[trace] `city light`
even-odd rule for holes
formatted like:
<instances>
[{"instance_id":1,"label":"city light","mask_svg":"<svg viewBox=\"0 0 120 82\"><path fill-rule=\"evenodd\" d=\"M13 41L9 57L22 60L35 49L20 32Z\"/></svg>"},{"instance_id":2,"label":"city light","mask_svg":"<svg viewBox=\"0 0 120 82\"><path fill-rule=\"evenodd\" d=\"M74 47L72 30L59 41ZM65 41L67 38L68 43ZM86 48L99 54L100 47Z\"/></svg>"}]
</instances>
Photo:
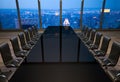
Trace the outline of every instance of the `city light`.
<instances>
[{"instance_id":1,"label":"city light","mask_svg":"<svg viewBox=\"0 0 120 82\"><path fill-rule=\"evenodd\" d=\"M110 9L104 9L104 13L110 13ZM101 11L102 13L102 8Z\"/></svg>"},{"instance_id":2,"label":"city light","mask_svg":"<svg viewBox=\"0 0 120 82\"><path fill-rule=\"evenodd\" d=\"M59 14L59 12L55 12L55 16L58 16Z\"/></svg>"}]
</instances>

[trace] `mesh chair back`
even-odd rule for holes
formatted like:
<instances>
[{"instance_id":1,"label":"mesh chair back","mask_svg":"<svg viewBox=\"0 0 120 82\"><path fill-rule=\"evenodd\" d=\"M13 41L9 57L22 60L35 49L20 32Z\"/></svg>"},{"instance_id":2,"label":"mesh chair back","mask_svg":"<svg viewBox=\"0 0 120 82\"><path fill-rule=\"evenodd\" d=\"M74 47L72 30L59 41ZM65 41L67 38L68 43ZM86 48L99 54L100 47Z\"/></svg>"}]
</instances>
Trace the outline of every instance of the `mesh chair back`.
<instances>
[{"instance_id":1,"label":"mesh chair back","mask_svg":"<svg viewBox=\"0 0 120 82\"><path fill-rule=\"evenodd\" d=\"M30 41L30 36L28 30L24 30L25 37L28 44L28 41Z\"/></svg>"},{"instance_id":2,"label":"mesh chair back","mask_svg":"<svg viewBox=\"0 0 120 82\"><path fill-rule=\"evenodd\" d=\"M10 53L10 48L8 44L9 43L4 43L0 45L0 51L3 61L5 65L10 61L13 59L12 56L11 51Z\"/></svg>"},{"instance_id":3,"label":"mesh chair back","mask_svg":"<svg viewBox=\"0 0 120 82\"><path fill-rule=\"evenodd\" d=\"M28 28L28 29L30 36L31 40L33 37L33 33L32 28Z\"/></svg>"},{"instance_id":4,"label":"mesh chair back","mask_svg":"<svg viewBox=\"0 0 120 82\"><path fill-rule=\"evenodd\" d=\"M32 28L31 28L33 32L33 35L36 35L35 29L32 25Z\"/></svg>"},{"instance_id":5,"label":"mesh chair back","mask_svg":"<svg viewBox=\"0 0 120 82\"><path fill-rule=\"evenodd\" d=\"M101 50L106 54L109 44L109 43L111 39L112 38L110 38L106 36L104 36L103 39L100 50Z\"/></svg>"},{"instance_id":6,"label":"mesh chair back","mask_svg":"<svg viewBox=\"0 0 120 82\"><path fill-rule=\"evenodd\" d=\"M88 39L90 36L90 34L92 30L93 29L89 28L87 33L86 36Z\"/></svg>"},{"instance_id":7,"label":"mesh chair back","mask_svg":"<svg viewBox=\"0 0 120 82\"><path fill-rule=\"evenodd\" d=\"M10 39L14 52L15 53L16 53L21 50L19 45L18 38L16 37L14 37Z\"/></svg>"},{"instance_id":8,"label":"mesh chair back","mask_svg":"<svg viewBox=\"0 0 120 82\"><path fill-rule=\"evenodd\" d=\"M87 26L84 32L84 35L87 36L88 28Z\"/></svg>"},{"instance_id":9,"label":"mesh chair back","mask_svg":"<svg viewBox=\"0 0 120 82\"><path fill-rule=\"evenodd\" d=\"M116 42L113 42L112 47L110 53L108 57L114 64L117 64L120 54L120 43Z\"/></svg>"},{"instance_id":10,"label":"mesh chair back","mask_svg":"<svg viewBox=\"0 0 120 82\"><path fill-rule=\"evenodd\" d=\"M88 27L84 26L83 27L81 31L83 34L87 28Z\"/></svg>"},{"instance_id":11,"label":"mesh chair back","mask_svg":"<svg viewBox=\"0 0 120 82\"><path fill-rule=\"evenodd\" d=\"M97 46L98 49L100 42L102 36L103 35L99 32L96 33L95 46Z\"/></svg>"},{"instance_id":12,"label":"mesh chair back","mask_svg":"<svg viewBox=\"0 0 120 82\"><path fill-rule=\"evenodd\" d=\"M93 43L95 36L96 32L97 31L93 29L91 33L90 39L91 43Z\"/></svg>"},{"instance_id":13,"label":"mesh chair back","mask_svg":"<svg viewBox=\"0 0 120 82\"><path fill-rule=\"evenodd\" d=\"M26 46L25 36L24 38L24 33L22 32L18 34L20 40L21 46L22 48L25 44Z\"/></svg>"}]
</instances>

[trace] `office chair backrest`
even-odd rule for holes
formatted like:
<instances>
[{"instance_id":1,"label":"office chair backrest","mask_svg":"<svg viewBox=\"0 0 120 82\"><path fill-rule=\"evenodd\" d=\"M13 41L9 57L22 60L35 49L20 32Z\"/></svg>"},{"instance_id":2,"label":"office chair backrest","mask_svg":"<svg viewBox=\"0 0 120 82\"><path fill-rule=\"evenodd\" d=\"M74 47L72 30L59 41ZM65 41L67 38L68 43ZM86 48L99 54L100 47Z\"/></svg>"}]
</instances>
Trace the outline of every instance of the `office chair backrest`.
<instances>
[{"instance_id":1,"label":"office chair backrest","mask_svg":"<svg viewBox=\"0 0 120 82\"><path fill-rule=\"evenodd\" d=\"M106 54L109 44L109 43L111 39L110 37L104 36L102 42L100 50L101 50Z\"/></svg>"},{"instance_id":2,"label":"office chair backrest","mask_svg":"<svg viewBox=\"0 0 120 82\"><path fill-rule=\"evenodd\" d=\"M33 38L33 33L32 28L28 28L28 33L29 31L30 38Z\"/></svg>"},{"instance_id":3,"label":"office chair backrest","mask_svg":"<svg viewBox=\"0 0 120 82\"><path fill-rule=\"evenodd\" d=\"M118 42L113 42L110 53L108 57L114 64L117 64L120 54L120 43Z\"/></svg>"},{"instance_id":4,"label":"office chair backrest","mask_svg":"<svg viewBox=\"0 0 120 82\"><path fill-rule=\"evenodd\" d=\"M2 43L0 46L0 51L3 61L5 65L10 61L13 59L12 56L11 51L10 53L10 48L8 44L9 43Z\"/></svg>"},{"instance_id":5,"label":"office chair backrest","mask_svg":"<svg viewBox=\"0 0 120 82\"><path fill-rule=\"evenodd\" d=\"M35 30L36 33L38 33L38 30L36 26L33 26Z\"/></svg>"},{"instance_id":6,"label":"office chair backrest","mask_svg":"<svg viewBox=\"0 0 120 82\"><path fill-rule=\"evenodd\" d=\"M96 33L95 46L99 47L100 41L102 36L103 35L99 32Z\"/></svg>"},{"instance_id":7,"label":"office chair backrest","mask_svg":"<svg viewBox=\"0 0 120 82\"><path fill-rule=\"evenodd\" d=\"M33 33L34 35L38 34L38 30L37 27L33 26L32 27Z\"/></svg>"},{"instance_id":8,"label":"office chair backrest","mask_svg":"<svg viewBox=\"0 0 120 82\"><path fill-rule=\"evenodd\" d=\"M87 28L88 27L84 26L83 27L81 31L83 34Z\"/></svg>"},{"instance_id":9,"label":"office chair backrest","mask_svg":"<svg viewBox=\"0 0 120 82\"><path fill-rule=\"evenodd\" d=\"M14 37L10 39L14 52L15 53L16 53L21 50L19 44L18 38L16 37Z\"/></svg>"},{"instance_id":10,"label":"office chair backrest","mask_svg":"<svg viewBox=\"0 0 120 82\"><path fill-rule=\"evenodd\" d=\"M22 32L18 34L20 40L21 46L22 48L25 44L26 46L26 41L24 35L24 33Z\"/></svg>"},{"instance_id":11,"label":"office chair backrest","mask_svg":"<svg viewBox=\"0 0 120 82\"><path fill-rule=\"evenodd\" d=\"M31 40L28 30L24 30L25 37L27 42Z\"/></svg>"},{"instance_id":12,"label":"office chair backrest","mask_svg":"<svg viewBox=\"0 0 120 82\"><path fill-rule=\"evenodd\" d=\"M90 36L90 34L92 30L93 29L89 28L86 36L88 39Z\"/></svg>"},{"instance_id":13,"label":"office chair backrest","mask_svg":"<svg viewBox=\"0 0 120 82\"><path fill-rule=\"evenodd\" d=\"M32 26L31 28L33 32L34 37L36 34L34 27Z\"/></svg>"},{"instance_id":14,"label":"office chair backrest","mask_svg":"<svg viewBox=\"0 0 120 82\"><path fill-rule=\"evenodd\" d=\"M93 29L91 33L90 40L93 44L93 42L95 37L96 32L97 31Z\"/></svg>"},{"instance_id":15,"label":"office chair backrest","mask_svg":"<svg viewBox=\"0 0 120 82\"><path fill-rule=\"evenodd\" d=\"M85 27L84 35L87 36L88 28L89 27Z\"/></svg>"}]
</instances>

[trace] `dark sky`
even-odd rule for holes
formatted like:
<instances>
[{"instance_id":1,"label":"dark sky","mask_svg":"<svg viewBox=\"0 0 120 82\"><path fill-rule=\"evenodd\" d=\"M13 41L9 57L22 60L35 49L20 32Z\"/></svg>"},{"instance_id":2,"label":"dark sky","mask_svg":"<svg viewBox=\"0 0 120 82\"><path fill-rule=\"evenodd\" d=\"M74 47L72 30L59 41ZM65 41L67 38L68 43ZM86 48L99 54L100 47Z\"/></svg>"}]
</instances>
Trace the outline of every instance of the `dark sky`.
<instances>
[{"instance_id":1,"label":"dark sky","mask_svg":"<svg viewBox=\"0 0 120 82\"><path fill-rule=\"evenodd\" d=\"M106 0L106 8L115 9L120 9L120 0Z\"/></svg>"},{"instance_id":2,"label":"dark sky","mask_svg":"<svg viewBox=\"0 0 120 82\"><path fill-rule=\"evenodd\" d=\"M41 0L42 6L41 4L42 7L40 8L45 9L59 9L59 0ZM37 0L18 0L20 5L20 8L24 8L37 9ZM80 8L81 0L63 0L63 9L66 8L64 9L73 8ZM101 4L103 0L85 0L85 4L84 7L87 8L101 8L102 4ZM15 0L0 0L0 5L1 3L0 8L7 8L11 9L16 8ZM120 4L120 0L105 0L107 1L106 4L106 8L110 8L115 9L115 8L120 9L120 5L118 4Z\"/></svg>"},{"instance_id":3,"label":"dark sky","mask_svg":"<svg viewBox=\"0 0 120 82\"><path fill-rule=\"evenodd\" d=\"M102 1L104 0L84 0L84 8L102 8Z\"/></svg>"}]
</instances>

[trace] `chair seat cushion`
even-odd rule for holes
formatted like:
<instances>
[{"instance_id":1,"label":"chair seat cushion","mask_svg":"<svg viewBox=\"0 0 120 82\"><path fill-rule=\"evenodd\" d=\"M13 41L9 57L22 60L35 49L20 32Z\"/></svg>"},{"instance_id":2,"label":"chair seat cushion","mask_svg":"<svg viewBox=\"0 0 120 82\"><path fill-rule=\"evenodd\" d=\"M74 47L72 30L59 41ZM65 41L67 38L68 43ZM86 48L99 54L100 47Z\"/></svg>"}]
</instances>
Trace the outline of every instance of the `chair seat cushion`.
<instances>
[{"instance_id":1,"label":"chair seat cushion","mask_svg":"<svg viewBox=\"0 0 120 82\"><path fill-rule=\"evenodd\" d=\"M116 69L112 70L108 70L107 72L110 77L115 81L113 82L120 82L120 70L114 70Z\"/></svg>"},{"instance_id":2,"label":"chair seat cushion","mask_svg":"<svg viewBox=\"0 0 120 82\"><path fill-rule=\"evenodd\" d=\"M105 55L104 51L100 50L94 50L95 56L105 56Z\"/></svg>"},{"instance_id":3,"label":"chair seat cushion","mask_svg":"<svg viewBox=\"0 0 120 82\"><path fill-rule=\"evenodd\" d=\"M20 58L18 59L14 59L10 61L5 65L8 67L19 67L23 60L24 59Z\"/></svg>"},{"instance_id":4,"label":"chair seat cushion","mask_svg":"<svg viewBox=\"0 0 120 82\"><path fill-rule=\"evenodd\" d=\"M97 61L103 66L115 66L115 64L113 62L112 63L110 59L106 58L98 58Z\"/></svg>"}]
</instances>

